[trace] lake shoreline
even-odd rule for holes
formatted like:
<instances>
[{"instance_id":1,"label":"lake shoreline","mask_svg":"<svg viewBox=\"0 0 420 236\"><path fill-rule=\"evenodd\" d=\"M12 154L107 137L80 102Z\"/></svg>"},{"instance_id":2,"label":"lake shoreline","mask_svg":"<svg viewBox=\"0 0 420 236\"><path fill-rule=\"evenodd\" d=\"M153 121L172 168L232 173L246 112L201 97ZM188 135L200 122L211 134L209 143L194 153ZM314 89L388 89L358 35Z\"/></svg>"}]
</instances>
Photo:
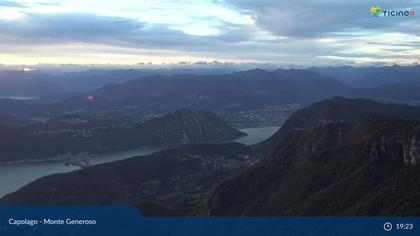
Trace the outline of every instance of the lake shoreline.
<instances>
[{"instance_id":1,"label":"lake shoreline","mask_svg":"<svg viewBox=\"0 0 420 236\"><path fill-rule=\"evenodd\" d=\"M68 173L68 172L80 170L82 168L75 166L65 166L64 160L59 160L56 158L50 158L47 162L45 159L39 160L34 160L26 161L22 160L17 162L0 165L0 197L17 190L41 177L58 173ZM168 145L166 148L142 149L104 153L98 154L91 158L93 166L95 165L117 161L135 157L146 156L170 148L175 148ZM279 129L279 127L267 127L263 128L255 128L241 129L239 130L246 133L249 135L232 140L227 140L224 142L235 142L247 145L252 145L258 143L267 139Z\"/></svg>"},{"instance_id":2,"label":"lake shoreline","mask_svg":"<svg viewBox=\"0 0 420 236\"><path fill-rule=\"evenodd\" d=\"M106 152L91 153L95 156L99 155L108 155L110 154L131 151L142 151L154 149L159 150L165 150L173 148L181 147L187 145L201 144L205 143L214 144L218 143L234 141L249 136L245 132L244 135L234 139L219 139L211 140L203 142L196 142L181 144L177 144L158 146L146 146L148 147L143 146L137 149L131 149L117 150ZM0 167L3 166L26 164L50 163L56 163L65 162L66 157L59 157L65 154L59 154L58 156L54 157L34 159L11 160L9 161L0 161ZM85 152L81 152L79 153L73 153L70 155L77 155Z\"/></svg>"}]
</instances>

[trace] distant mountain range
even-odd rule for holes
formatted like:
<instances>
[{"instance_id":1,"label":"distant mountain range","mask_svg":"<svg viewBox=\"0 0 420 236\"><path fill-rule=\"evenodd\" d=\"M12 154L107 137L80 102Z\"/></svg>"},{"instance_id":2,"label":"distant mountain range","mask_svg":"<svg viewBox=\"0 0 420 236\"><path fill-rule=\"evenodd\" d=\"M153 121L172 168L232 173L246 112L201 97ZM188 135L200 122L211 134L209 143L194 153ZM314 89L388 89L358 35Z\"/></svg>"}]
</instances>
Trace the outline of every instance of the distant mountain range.
<instances>
[{"instance_id":1,"label":"distant mountain range","mask_svg":"<svg viewBox=\"0 0 420 236\"><path fill-rule=\"evenodd\" d=\"M43 96L47 96L53 94L65 93L67 91L60 87L54 79L54 76L46 74L38 73L31 73L20 71L0 71L0 97L15 96L36 96L34 97Z\"/></svg>"},{"instance_id":2,"label":"distant mountain range","mask_svg":"<svg viewBox=\"0 0 420 236\"><path fill-rule=\"evenodd\" d=\"M94 153L133 149L147 147L156 147L205 142L226 141L247 135L231 127L210 112L188 110L184 109L159 117L150 119L142 123L132 123L108 124L99 121L89 122L82 117L55 118L45 122L18 126L0 127L0 137L2 141L0 145L0 162L27 160L55 159L60 154L89 152Z\"/></svg>"},{"instance_id":3,"label":"distant mountain range","mask_svg":"<svg viewBox=\"0 0 420 236\"><path fill-rule=\"evenodd\" d=\"M385 76L395 79L392 84L378 83L378 87L372 88L353 88L328 76L313 72L309 70L285 70L279 69L272 72L258 69L221 75L209 75L205 76L195 75L153 76L130 81L122 84L115 84L106 86L93 93L98 100L104 102L114 102L122 104L147 104L151 106L183 106L202 109L241 110L254 109L269 105L282 105L290 103L298 103L307 104L333 96L341 96L357 98L366 98L384 101L420 103L420 79L417 72L417 66L410 67L385 67L381 70L397 70L390 73L386 72L378 73L376 79ZM373 68L379 71L380 68Z\"/></svg>"},{"instance_id":4,"label":"distant mountain range","mask_svg":"<svg viewBox=\"0 0 420 236\"><path fill-rule=\"evenodd\" d=\"M341 66L335 67L313 68L309 69L323 75L328 76L346 84L352 87L365 88L372 88L379 87L385 85L398 84L408 82L420 82L420 65L406 66L401 66L393 65L395 66L375 67L359 67Z\"/></svg>"},{"instance_id":5,"label":"distant mountain range","mask_svg":"<svg viewBox=\"0 0 420 236\"><path fill-rule=\"evenodd\" d=\"M173 69L117 69L111 70L103 69L89 70L81 72L59 72L53 71L49 73L46 71L11 71L13 70L0 71L0 97L15 96L25 96L44 97L55 96L70 93L84 93L112 83L122 83L131 80L137 79L141 77L155 75L169 75L190 73L197 74L222 74L234 71L228 68L208 69L189 69L175 68Z\"/></svg>"},{"instance_id":6,"label":"distant mountain range","mask_svg":"<svg viewBox=\"0 0 420 236\"><path fill-rule=\"evenodd\" d=\"M252 147L231 144L191 146L168 150L145 159L136 158L98 166L71 173L44 177L1 199L0 203L128 203L137 205L142 211L149 215L213 215L272 216L297 215L301 216L328 215L419 215L420 178L420 119L418 107L384 104L364 99L350 99L335 97L314 104L295 113L273 137L259 145ZM207 163L210 169L198 170L193 161L198 159L201 166ZM133 171L142 166L147 166L143 171Z\"/></svg>"},{"instance_id":7,"label":"distant mountain range","mask_svg":"<svg viewBox=\"0 0 420 236\"><path fill-rule=\"evenodd\" d=\"M271 72L259 69L253 70L220 75L194 75L190 74L167 76L151 76L129 81L121 84L111 84L92 92L97 106L108 103L123 105L143 105L149 108L158 107L187 107L193 109L216 110L223 110L230 111L256 109L269 105L281 105L293 103L306 103L331 96L349 93L349 87L331 78L306 70L278 70ZM61 102L64 106L85 107L86 101L74 99Z\"/></svg>"},{"instance_id":8,"label":"distant mountain range","mask_svg":"<svg viewBox=\"0 0 420 236\"><path fill-rule=\"evenodd\" d=\"M279 106L287 104L308 104L334 96L341 96L355 98L367 98L381 101L411 103L416 104L420 103L420 79L417 74L420 66L392 67L374 67L364 68L342 67L282 70L268 71L260 69L255 69L247 71L212 75L202 74L188 74L162 75L148 75L157 71L122 70L112 71L96 71L84 72L77 76L73 74L66 79L56 79L62 88L81 87L67 92L79 91L79 94L72 94L64 95L61 87L55 90L59 95L46 97L35 102L25 102L31 105L22 109L20 105L13 111L16 117L41 116L48 114L62 114L75 112L107 110L125 107L143 110L166 112L183 108L218 111L239 111L260 109L267 106ZM374 87L368 86L357 88L350 86L349 79L355 75L368 77L359 79L365 81L377 81ZM0 107L11 105L1 101ZM0 80L0 84L5 81L14 81L11 79ZM13 91L4 86L4 91ZM87 96L92 96L93 100L87 100ZM343 74L348 74L349 78L345 79ZM24 81L32 81L37 79L28 79ZM44 88L50 88L46 85L40 86Z\"/></svg>"},{"instance_id":9,"label":"distant mountain range","mask_svg":"<svg viewBox=\"0 0 420 236\"><path fill-rule=\"evenodd\" d=\"M148 76L118 84L110 84L91 92L67 97L63 96L52 99L41 99L41 102L18 102L5 99L1 100L0 108L4 105L8 110L0 109L0 113L7 115L12 114L16 117L21 118L44 116L51 114L59 115L75 112L94 112L106 110L113 110L130 109L165 112L185 108L197 110L228 111L237 111L257 109L272 105L283 105L293 103L308 103L328 97L348 93L349 88L345 85L332 79L307 70L278 70L271 72L259 69L220 75L200 75L186 74L169 76L163 75ZM88 100L89 95L94 99Z\"/></svg>"}]
</instances>

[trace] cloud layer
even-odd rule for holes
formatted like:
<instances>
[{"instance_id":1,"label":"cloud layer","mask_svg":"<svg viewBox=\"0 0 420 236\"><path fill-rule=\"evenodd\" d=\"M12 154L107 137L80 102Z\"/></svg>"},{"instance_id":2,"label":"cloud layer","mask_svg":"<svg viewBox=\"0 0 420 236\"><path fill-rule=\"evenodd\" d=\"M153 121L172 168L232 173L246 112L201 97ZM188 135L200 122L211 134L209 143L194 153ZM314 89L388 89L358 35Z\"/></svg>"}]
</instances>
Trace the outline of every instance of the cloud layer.
<instances>
[{"instance_id":1,"label":"cloud layer","mask_svg":"<svg viewBox=\"0 0 420 236\"><path fill-rule=\"evenodd\" d=\"M411 17L384 17L377 19L369 13L370 3L362 1L333 1L329 0L305 1L236 0L230 1L134 1L130 0L110 1L86 1L76 0L54 1L10 1L0 1L0 63L10 64L63 63L115 63L126 64L148 62L155 63L189 61L200 61L267 62L283 65L299 65L304 66L367 63L407 64L418 62L420 55L420 21L417 16ZM403 1L383 0L380 7L391 10L397 9L418 10L420 6L420 0Z\"/></svg>"}]
</instances>

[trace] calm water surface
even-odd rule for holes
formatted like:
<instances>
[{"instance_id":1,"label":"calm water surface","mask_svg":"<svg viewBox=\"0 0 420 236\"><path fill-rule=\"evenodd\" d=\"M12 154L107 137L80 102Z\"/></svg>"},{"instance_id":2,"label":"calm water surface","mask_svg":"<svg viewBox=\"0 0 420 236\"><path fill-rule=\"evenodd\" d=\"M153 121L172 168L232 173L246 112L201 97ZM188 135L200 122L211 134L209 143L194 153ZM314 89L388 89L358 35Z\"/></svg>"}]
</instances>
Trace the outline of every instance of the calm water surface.
<instances>
[{"instance_id":1,"label":"calm water surface","mask_svg":"<svg viewBox=\"0 0 420 236\"><path fill-rule=\"evenodd\" d=\"M56 162L52 163L33 163L9 165L5 166L0 166L0 198L6 194L17 190L23 186L43 176L50 175L56 173L61 173L68 172L79 169L78 167L70 166L66 166L61 162ZM134 150L95 155L92 159L92 164L98 164L121 160L136 156L141 156L151 154L163 149L143 149L141 150ZM243 137L232 141L249 145L255 144L265 140L277 131L280 127L265 127L263 128L257 128L241 129L241 131L247 133L248 137Z\"/></svg>"}]
</instances>

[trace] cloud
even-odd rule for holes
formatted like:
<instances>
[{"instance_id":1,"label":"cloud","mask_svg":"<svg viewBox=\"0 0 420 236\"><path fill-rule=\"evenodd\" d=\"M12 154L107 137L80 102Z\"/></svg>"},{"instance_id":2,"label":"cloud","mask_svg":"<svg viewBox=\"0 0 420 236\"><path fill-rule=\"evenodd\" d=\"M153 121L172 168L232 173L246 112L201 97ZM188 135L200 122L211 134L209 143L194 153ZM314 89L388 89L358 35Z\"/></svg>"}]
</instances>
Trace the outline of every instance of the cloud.
<instances>
[{"instance_id":1,"label":"cloud","mask_svg":"<svg viewBox=\"0 0 420 236\"><path fill-rule=\"evenodd\" d=\"M24 5L18 3L13 1L4 0L0 0L0 7L24 7Z\"/></svg>"},{"instance_id":2,"label":"cloud","mask_svg":"<svg viewBox=\"0 0 420 236\"><path fill-rule=\"evenodd\" d=\"M225 50L229 50L228 44L244 44L249 40L252 35L251 29L246 30L237 25L232 24L227 26L228 31L218 36L214 36L204 37L188 34L180 30L170 29L170 25L151 25L146 22L140 22L136 20L119 17L101 16L90 14L73 13L51 14L36 14L32 13L13 21L13 25L8 21L0 21L0 28L2 28L2 33L0 37L1 44L21 44L34 46L39 45L47 45L75 43L79 43L102 44L111 46L171 50L200 51L215 51L216 48L221 48L226 47Z\"/></svg>"},{"instance_id":3,"label":"cloud","mask_svg":"<svg viewBox=\"0 0 420 236\"><path fill-rule=\"evenodd\" d=\"M229 2L232 7L251 12L255 15L257 24L269 31L277 34L295 37L318 37L330 33L358 29L362 30L381 29L396 31L414 31L413 27L419 27L420 21L415 17L411 17L403 19L389 18L384 18L379 20L372 17L369 10L375 3L364 1L343 0L341 1L323 0L311 1L298 0L290 1L278 1L262 0L258 1L248 0L234 0ZM405 1L384 0L379 4L385 9L418 9L420 2L419 0Z\"/></svg>"},{"instance_id":4,"label":"cloud","mask_svg":"<svg viewBox=\"0 0 420 236\"><path fill-rule=\"evenodd\" d=\"M304 54L313 55L321 61L338 62L342 61L362 63L402 63L406 64L418 61L420 57L420 22L417 17L388 17L374 18L369 11L370 7L377 4L372 2L347 0L337 1L328 0L308 1L299 0L289 1L279 1L261 0L257 1L245 0L229 0L230 7L252 14L258 27L276 36L288 38L292 41L308 43L314 47L302 47L309 50ZM380 6L385 10L418 10L420 6L420 0L404 1L382 0ZM300 50L294 50L295 56Z\"/></svg>"},{"instance_id":5,"label":"cloud","mask_svg":"<svg viewBox=\"0 0 420 236\"><path fill-rule=\"evenodd\" d=\"M114 17L103 17L90 14L69 13L63 14L26 14L25 16L13 21L13 25L6 21L0 22L3 36L8 36L16 40L21 40L25 42L29 41L54 42L83 42L112 40L112 38L117 38L128 35L134 35L137 31L142 29L145 26L138 22L122 18Z\"/></svg>"},{"instance_id":6,"label":"cloud","mask_svg":"<svg viewBox=\"0 0 420 236\"><path fill-rule=\"evenodd\" d=\"M0 62L6 58L17 61L22 60L62 61L75 63L93 60L126 62L147 62L149 56L157 61L175 61L190 62L195 60L208 61L269 62L283 64L307 65L337 63L386 63L411 63L417 61L420 56L420 22L417 17L376 19L368 12L372 4L368 2L344 0L340 1L323 0L313 1L272 1L268 0L196 1L138 1L122 0L118 2L103 0L100 4L95 1L67 0L69 1L21 1L15 3L22 5L6 7L10 17L4 19L0 18ZM389 9L416 8L420 6L420 0L413 0L406 2L383 0L382 6ZM0 1L0 5L7 1Z\"/></svg>"}]
</instances>

